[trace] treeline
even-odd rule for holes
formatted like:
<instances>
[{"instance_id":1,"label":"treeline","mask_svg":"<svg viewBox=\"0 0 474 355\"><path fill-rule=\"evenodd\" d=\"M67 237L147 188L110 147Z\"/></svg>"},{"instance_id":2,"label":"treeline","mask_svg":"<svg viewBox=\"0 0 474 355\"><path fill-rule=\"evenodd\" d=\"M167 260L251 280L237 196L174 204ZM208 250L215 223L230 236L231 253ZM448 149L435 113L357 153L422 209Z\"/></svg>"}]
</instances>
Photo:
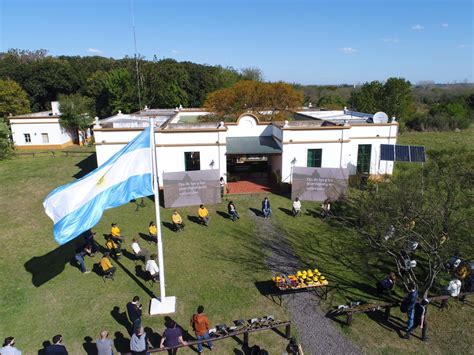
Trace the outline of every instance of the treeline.
<instances>
[{"instance_id":1,"label":"treeline","mask_svg":"<svg viewBox=\"0 0 474 355\"><path fill-rule=\"evenodd\" d=\"M377 111L384 111L391 117L395 116L402 125L412 130L450 130L467 128L474 120L474 84L449 84L439 85L432 83L422 83L414 86L408 81L402 78L389 78L386 82L374 81L357 86L347 85L331 85L321 86L311 85L305 86L295 85L305 93L305 102L310 103L316 107L327 109L341 109L345 107L358 111L373 113Z\"/></svg>"},{"instance_id":2,"label":"treeline","mask_svg":"<svg viewBox=\"0 0 474 355\"><path fill-rule=\"evenodd\" d=\"M139 74L137 79L136 63L134 58L113 59L96 56L91 57L69 56L51 56L44 50L31 51L25 50L10 50L5 53L0 53L0 77L3 81L16 82L26 93L29 103L29 109L34 112L50 109L50 101L57 100L60 95L78 94L92 99L95 104L95 114L101 117L109 116L120 110L125 113L133 112L146 105L153 108L172 108L181 105L185 107L201 107L208 93L220 89L228 87L239 81L261 79L261 72L253 67L240 70L218 66L202 65L189 62L178 62L172 59L154 60L146 60L142 58L138 59ZM140 98L137 90L140 86Z\"/></svg>"}]
</instances>

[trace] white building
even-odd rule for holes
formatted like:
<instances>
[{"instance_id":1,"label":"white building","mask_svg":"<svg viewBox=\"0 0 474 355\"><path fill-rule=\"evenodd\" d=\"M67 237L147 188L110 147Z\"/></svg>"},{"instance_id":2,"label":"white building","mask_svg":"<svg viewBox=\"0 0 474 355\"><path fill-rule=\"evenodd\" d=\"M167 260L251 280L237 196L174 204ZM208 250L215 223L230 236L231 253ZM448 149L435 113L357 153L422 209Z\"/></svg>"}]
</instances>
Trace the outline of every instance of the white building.
<instances>
[{"instance_id":1,"label":"white building","mask_svg":"<svg viewBox=\"0 0 474 355\"><path fill-rule=\"evenodd\" d=\"M17 149L60 149L72 145L76 137L70 132L62 128L59 123L60 114L58 102L51 102L52 110L9 117L14 144Z\"/></svg>"},{"instance_id":2,"label":"white building","mask_svg":"<svg viewBox=\"0 0 474 355\"><path fill-rule=\"evenodd\" d=\"M149 116L155 119L155 135L160 181L163 181L161 173L191 170L218 169L221 176L241 175L257 173L263 174L272 172L281 177L282 182L290 182L291 171L293 166L349 168L350 174L362 173L372 175L392 174L393 162L380 161L380 144L395 144L398 130L398 122L388 123L385 115L375 115L348 111L320 111L305 109L291 113L291 120L280 122L261 122L254 114L246 113L240 116L236 122L206 123L198 122L197 117L209 114L201 109L156 110L146 109L131 115L120 114L95 122L94 131L98 165L102 164L140 133L148 124Z\"/></svg>"}]
</instances>

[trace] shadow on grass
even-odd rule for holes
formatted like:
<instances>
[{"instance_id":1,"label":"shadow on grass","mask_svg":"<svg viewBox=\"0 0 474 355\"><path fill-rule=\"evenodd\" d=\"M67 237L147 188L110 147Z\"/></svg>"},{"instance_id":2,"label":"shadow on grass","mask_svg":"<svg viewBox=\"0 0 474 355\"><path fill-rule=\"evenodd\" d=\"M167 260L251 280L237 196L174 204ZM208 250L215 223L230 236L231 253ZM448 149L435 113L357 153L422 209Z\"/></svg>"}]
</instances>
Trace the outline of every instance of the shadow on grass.
<instances>
[{"instance_id":1,"label":"shadow on grass","mask_svg":"<svg viewBox=\"0 0 474 355\"><path fill-rule=\"evenodd\" d=\"M216 214L220 216L225 219L229 219L230 221L230 215L227 213L223 211L216 211Z\"/></svg>"},{"instance_id":2,"label":"shadow on grass","mask_svg":"<svg viewBox=\"0 0 474 355\"><path fill-rule=\"evenodd\" d=\"M97 154L93 153L75 165L76 166L81 170L74 175L73 176L74 178L79 179L83 177L97 168L97 162L96 155Z\"/></svg>"},{"instance_id":3,"label":"shadow on grass","mask_svg":"<svg viewBox=\"0 0 474 355\"><path fill-rule=\"evenodd\" d=\"M130 335L132 331L132 324L129 320L125 311L121 312L120 313L120 308L117 306L115 306L110 313L117 323L123 326ZM118 347L117 350L119 350Z\"/></svg>"},{"instance_id":4,"label":"shadow on grass","mask_svg":"<svg viewBox=\"0 0 474 355\"><path fill-rule=\"evenodd\" d=\"M35 287L39 287L51 280L63 272L67 263L71 262L71 265L75 265L78 263L73 263L74 261L75 250L83 243L82 239L77 240L77 238L69 242L44 255L34 257L27 261L24 265L25 270L32 274L32 282Z\"/></svg>"},{"instance_id":5,"label":"shadow on grass","mask_svg":"<svg viewBox=\"0 0 474 355\"><path fill-rule=\"evenodd\" d=\"M160 334L156 332L151 328L149 327L145 327L144 330L153 348L158 348L160 344L162 338L161 334Z\"/></svg>"},{"instance_id":6,"label":"shadow on grass","mask_svg":"<svg viewBox=\"0 0 474 355\"><path fill-rule=\"evenodd\" d=\"M190 222L195 223L199 225L203 225L203 224L199 218L199 217L191 215L188 215L187 217Z\"/></svg>"},{"instance_id":7,"label":"shadow on grass","mask_svg":"<svg viewBox=\"0 0 474 355\"><path fill-rule=\"evenodd\" d=\"M87 355L97 355L98 353L97 347L95 343L92 342L93 339L89 336L86 336L84 339L83 348Z\"/></svg>"},{"instance_id":8,"label":"shadow on grass","mask_svg":"<svg viewBox=\"0 0 474 355\"><path fill-rule=\"evenodd\" d=\"M153 292L153 291L148 288L131 272L118 260L115 260L115 263L143 290L152 298L156 298L156 296Z\"/></svg>"},{"instance_id":9,"label":"shadow on grass","mask_svg":"<svg viewBox=\"0 0 474 355\"><path fill-rule=\"evenodd\" d=\"M173 223L167 222L162 222L162 225L168 229L173 232L176 232L176 228L174 227Z\"/></svg>"},{"instance_id":10,"label":"shadow on grass","mask_svg":"<svg viewBox=\"0 0 474 355\"><path fill-rule=\"evenodd\" d=\"M263 217L263 212L262 214L261 210L254 208L253 209L252 207L248 209L256 216L259 217Z\"/></svg>"},{"instance_id":11,"label":"shadow on grass","mask_svg":"<svg viewBox=\"0 0 474 355\"><path fill-rule=\"evenodd\" d=\"M289 216L293 216L293 212L290 210L286 208L281 207L278 209L284 213Z\"/></svg>"},{"instance_id":12,"label":"shadow on grass","mask_svg":"<svg viewBox=\"0 0 474 355\"><path fill-rule=\"evenodd\" d=\"M116 332L114 333L115 337L114 341L114 346L118 353L126 354L130 353L130 339L125 338L124 334L121 332Z\"/></svg>"},{"instance_id":13,"label":"shadow on grass","mask_svg":"<svg viewBox=\"0 0 474 355\"><path fill-rule=\"evenodd\" d=\"M138 234L140 238L141 238L148 243L155 242L155 239L154 239L148 234L143 233L139 232Z\"/></svg>"}]
</instances>

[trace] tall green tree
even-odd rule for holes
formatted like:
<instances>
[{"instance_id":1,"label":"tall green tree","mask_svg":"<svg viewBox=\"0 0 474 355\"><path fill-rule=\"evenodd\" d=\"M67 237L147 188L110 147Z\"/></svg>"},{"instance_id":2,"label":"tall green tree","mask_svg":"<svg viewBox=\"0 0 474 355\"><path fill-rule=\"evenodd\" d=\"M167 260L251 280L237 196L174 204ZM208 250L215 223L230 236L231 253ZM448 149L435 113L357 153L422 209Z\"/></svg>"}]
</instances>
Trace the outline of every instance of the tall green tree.
<instances>
[{"instance_id":1,"label":"tall green tree","mask_svg":"<svg viewBox=\"0 0 474 355\"><path fill-rule=\"evenodd\" d=\"M13 143L10 138L10 130L6 123L4 121L0 120L0 160L2 160L8 158L12 153L14 148Z\"/></svg>"},{"instance_id":2,"label":"tall green tree","mask_svg":"<svg viewBox=\"0 0 474 355\"><path fill-rule=\"evenodd\" d=\"M11 80L0 80L0 117L4 117L10 114L15 115L22 114L30 112L30 105L27 94L17 83Z\"/></svg>"},{"instance_id":3,"label":"tall green tree","mask_svg":"<svg viewBox=\"0 0 474 355\"><path fill-rule=\"evenodd\" d=\"M356 110L361 112L374 113L381 110L383 103L383 84L378 81L371 81L373 82L363 84L359 92L354 94L354 103Z\"/></svg>"},{"instance_id":4,"label":"tall green tree","mask_svg":"<svg viewBox=\"0 0 474 355\"><path fill-rule=\"evenodd\" d=\"M80 137L80 141L85 142L87 135L87 129L94 123L94 105L92 99L78 94L73 94L71 95L60 95L59 100L61 114L59 122L62 127L74 131L78 133Z\"/></svg>"},{"instance_id":5,"label":"tall green tree","mask_svg":"<svg viewBox=\"0 0 474 355\"><path fill-rule=\"evenodd\" d=\"M389 78L383 86L381 105L382 111L386 112L391 117L396 117L404 122L410 119L414 111L412 92L411 83L403 78Z\"/></svg>"}]
</instances>

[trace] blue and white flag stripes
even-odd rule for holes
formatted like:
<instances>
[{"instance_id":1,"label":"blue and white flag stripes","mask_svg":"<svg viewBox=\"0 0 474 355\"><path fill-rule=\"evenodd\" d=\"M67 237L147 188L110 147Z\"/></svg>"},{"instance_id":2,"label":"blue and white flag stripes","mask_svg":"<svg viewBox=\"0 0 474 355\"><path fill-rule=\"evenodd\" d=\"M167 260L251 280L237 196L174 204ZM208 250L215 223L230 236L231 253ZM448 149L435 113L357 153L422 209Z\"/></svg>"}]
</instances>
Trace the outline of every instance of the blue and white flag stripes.
<instances>
[{"instance_id":1,"label":"blue and white flag stripes","mask_svg":"<svg viewBox=\"0 0 474 355\"><path fill-rule=\"evenodd\" d=\"M76 237L85 231L95 226L101 219L104 210L126 204L131 200L153 194L152 181L152 163L150 145L150 126L101 166L75 182L57 188L48 195L43 203L46 214L54 221L54 238L61 245Z\"/></svg>"}]
</instances>

